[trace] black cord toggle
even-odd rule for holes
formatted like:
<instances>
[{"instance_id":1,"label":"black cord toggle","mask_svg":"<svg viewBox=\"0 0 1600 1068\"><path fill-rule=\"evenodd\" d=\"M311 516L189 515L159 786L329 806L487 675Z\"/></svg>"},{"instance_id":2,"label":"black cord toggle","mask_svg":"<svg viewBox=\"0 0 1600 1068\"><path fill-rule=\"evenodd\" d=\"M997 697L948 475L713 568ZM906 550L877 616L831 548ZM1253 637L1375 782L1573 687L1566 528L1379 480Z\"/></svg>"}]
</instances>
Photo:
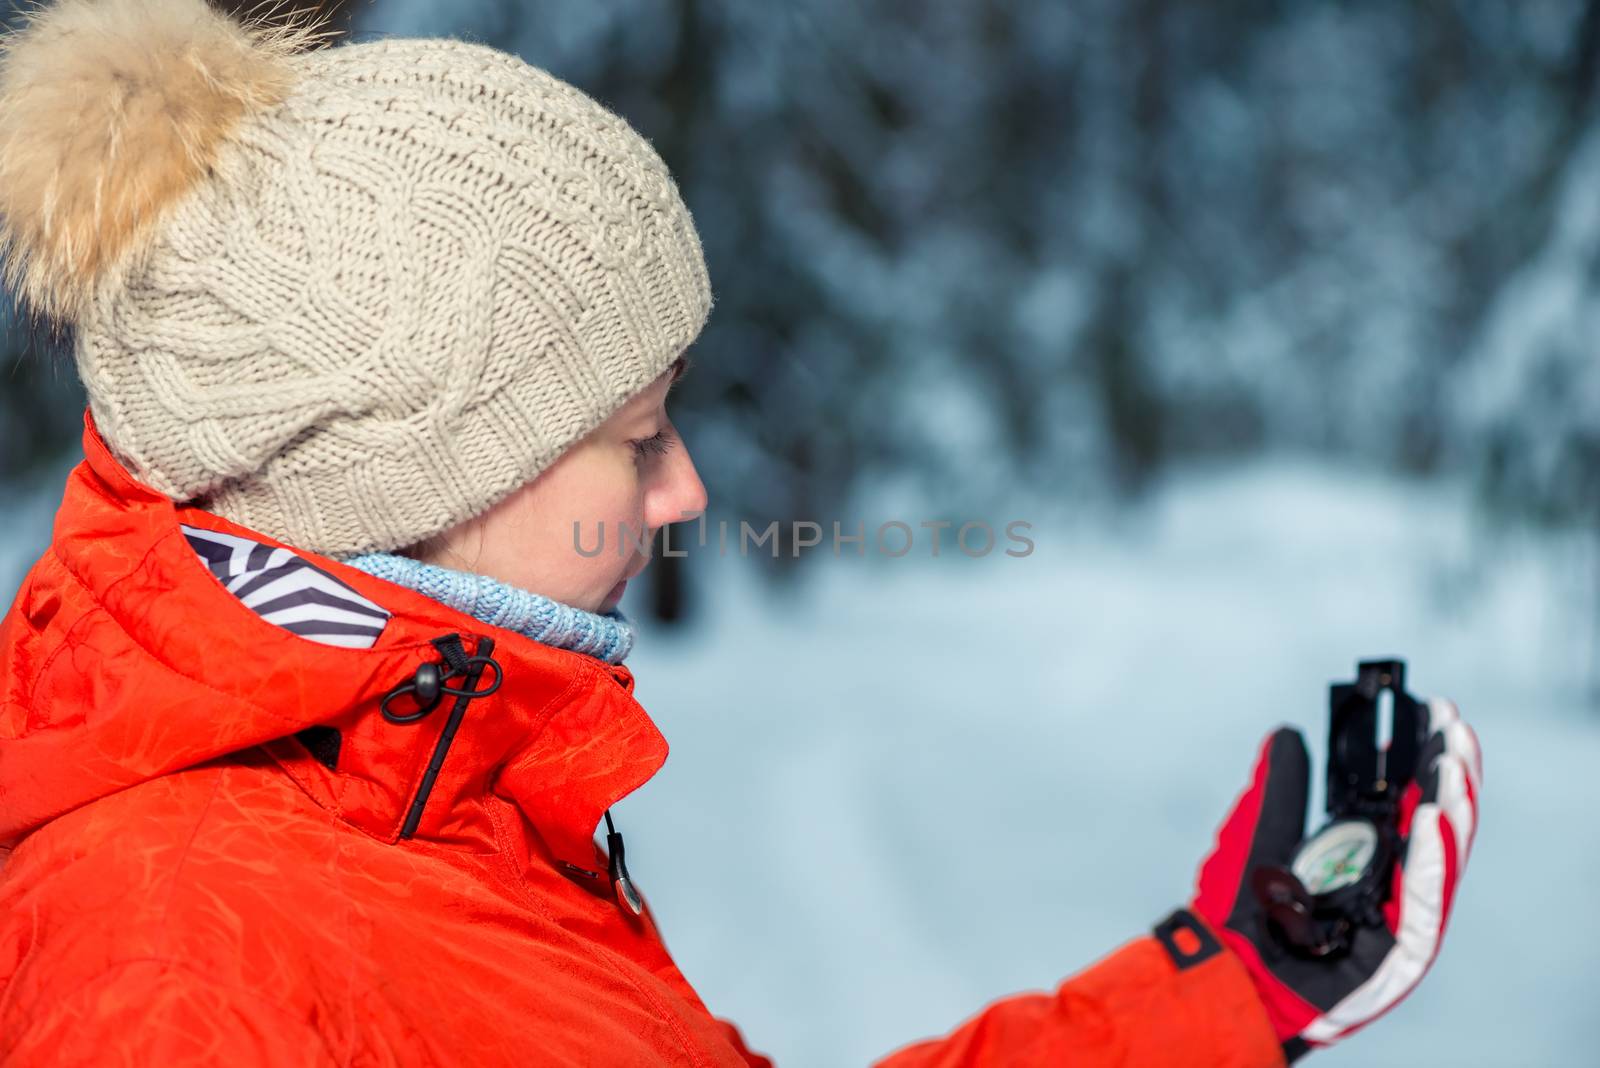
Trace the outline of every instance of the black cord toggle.
<instances>
[{"instance_id":1,"label":"black cord toggle","mask_svg":"<svg viewBox=\"0 0 1600 1068\"><path fill-rule=\"evenodd\" d=\"M387 707L389 701L409 691L415 698L434 696L433 705L444 695L454 696L456 700L442 728L429 761L400 830L399 837L405 839L413 837L419 828L424 808L436 782L448 751L472 700L492 694L500 688L503 675L501 667L491 656L495 642L489 637L480 638L473 656L467 656L459 635L451 634L433 641L444 657L444 665L423 665L411 682L401 685L384 698L383 715L392 722L409 723L427 715L432 706L420 706L417 712L404 715L391 713ZM481 689L477 687L485 669L494 668L494 681ZM461 687L449 687L444 682L460 676L464 681ZM432 692L437 681L437 696ZM434 668L431 673L422 668Z\"/></svg>"},{"instance_id":2,"label":"black cord toggle","mask_svg":"<svg viewBox=\"0 0 1600 1068\"><path fill-rule=\"evenodd\" d=\"M609 873L618 901L635 916L643 915L643 902L627 871L622 835L616 831L610 812L606 810L605 815L607 830L607 848L609 856Z\"/></svg>"},{"instance_id":3,"label":"black cord toggle","mask_svg":"<svg viewBox=\"0 0 1600 1068\"><path fill-rule=\"evenodd\" d=\"M458 635L449 635L432 641L444 657L442 661L425 663L419 666L411 680L396 687L383 696L380 707L383 717L393 724L409 724L421 720L437 708L444 697L483 697L494 693L501 687L503 672L498 662L488 655L466 656ZM493 668L493 680L481 689L466 689L445 685L451 679L478 675L486 668ZM405 694L411 694L416 707L412 712L398 712L391 709L391 703Z\"/></svg>"}]
</instances>

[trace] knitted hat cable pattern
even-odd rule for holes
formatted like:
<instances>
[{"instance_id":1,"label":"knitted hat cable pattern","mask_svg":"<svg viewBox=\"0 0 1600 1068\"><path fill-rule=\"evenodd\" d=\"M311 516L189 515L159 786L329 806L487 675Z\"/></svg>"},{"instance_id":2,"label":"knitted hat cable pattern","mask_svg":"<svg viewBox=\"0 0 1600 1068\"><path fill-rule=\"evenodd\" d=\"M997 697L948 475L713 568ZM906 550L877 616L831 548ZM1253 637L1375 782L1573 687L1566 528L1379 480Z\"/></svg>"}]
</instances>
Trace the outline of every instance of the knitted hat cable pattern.
<instances>
[{"instance_id":1,"label":"knitted hat cable pattern","mask_svg":"<svg viewBox=\"0 0 1600 1068\"><path fill-rule=\"evenodd\" d=\"M388 39L327 47L305 19L279 30L234 23L199 0L62 0L36 12L0 46L0 238L9 277L38 311L68 317L93 417L108 445L138 478L179 502L192 502L292 545L337 556L409 547L482 512L533 478L673 363L703 330L713 299L695 225L663 161L647 141L603 105L545 71L485 45L449 39ZM105 106L72 110L84 98Z\"/></svg>"}]
</instances>

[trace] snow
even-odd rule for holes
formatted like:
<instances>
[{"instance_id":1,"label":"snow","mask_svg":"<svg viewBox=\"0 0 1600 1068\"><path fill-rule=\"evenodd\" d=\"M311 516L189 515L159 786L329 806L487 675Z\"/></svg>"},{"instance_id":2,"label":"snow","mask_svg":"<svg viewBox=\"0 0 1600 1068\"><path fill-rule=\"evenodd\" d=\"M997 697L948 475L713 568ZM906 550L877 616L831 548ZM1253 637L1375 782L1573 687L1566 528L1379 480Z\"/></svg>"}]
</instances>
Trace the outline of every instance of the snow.
<instances>
[{"instance_id":1,"label":"snow","mask_svg":"<svg viewBox=\"0 0 1600 1068\"><path fill-rule=\"evenodd\" d=\"M1150 926L1187 897L1195 866L1248 770L1258 739L1280 720L1302 725L1320 765L1328 681L1352 677L1356 660L1393 654L1408 658L1412 693L1451 695L1479 732L1487 758L1482 830L1440 961L1406 1005L1316 1061L1328 1065L1560 1065L1589 1056L1598 928L1589 898L1600 868L1584 818L1596 808L1600 736L1585 699L1584 658L1593 642L1573 593L1574 554L1553 540L1480 537L1466 496L1286 459L1177 479L1138 516L1116 523L1031 512L1037 551L1027 558L906 557L826 559L792 597L765 590L747 562L706 552L701 575L707 622L686 634L644 634L632 659L639 695L674 747L663 773L615 809L635 873L681 966L715 1011L737 1022L753 1045L791 1066L861 1064L910 1040L948 1031L994 997L1051 986Z\"/></svg>"},{"instance_id":2,"label":"snow","mask_svg":"<svg viewBox=\"0 0 1600 1068\"><path fill-rule=\"evenodd\" d=\"M1327 682L1351 676L1357 659L1398 654L1409 660L1413 693L1451 695L1479 732L1486 756L1483 824L1440 960L1411 1000L1374 1026L1314 1060L1317 1065L1564 1066L1592 1057L1592 991L1600 984L1599 931L1590 897L1600 872L1589 816L1599 808L1600 737L1584 675L1596 639L1580 594L1595 591L1593 561L1552 536L1481 537L1465 493L1282 459L1175 477L1138 512L1115 519L1040 506L983 518L999 531L1013 518L1032 521L1033 555L963 557L946 534L941 556L827 558L788 594L759 583L751 562L690 546L704 623L679 633L645 630L631 660L639 694L674 748L661 775L615 808L634 872L678 961L711 1007L787 1068L862 1064L912 1039L946 1032L992 999L1022 989L1047 989L1145 929L1187 898L1196 865L1246 773L1259 737L1281 720L1302 724L1320 762ZM0 549L0 588L10 589L47 537L59 479L16 499ZM855 520L920 519L900 510Z\"/></svg>"}]
</instances>

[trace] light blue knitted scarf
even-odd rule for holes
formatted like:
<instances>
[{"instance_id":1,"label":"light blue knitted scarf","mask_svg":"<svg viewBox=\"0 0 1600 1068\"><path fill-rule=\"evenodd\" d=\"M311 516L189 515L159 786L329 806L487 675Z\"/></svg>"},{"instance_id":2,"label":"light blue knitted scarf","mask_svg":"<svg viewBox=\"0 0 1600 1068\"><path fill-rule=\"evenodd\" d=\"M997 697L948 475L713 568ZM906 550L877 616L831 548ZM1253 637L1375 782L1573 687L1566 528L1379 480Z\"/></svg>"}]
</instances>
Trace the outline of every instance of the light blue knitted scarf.
<instances>
[{"instance_id":1,"label":"light blue knitted scarf","mask_svg":"<svg viewBox=\"0 0 1600 1068\"><path fill-rule=\"evenodd\" d=\"M580 609L481 575L448 569L391 553L366 553L342 561L366 573L407 588L464 613L486 624L510 630L540 643L590 655L609 663L621 663L631 650L635 635L633 623L617 608L603 615Z\"/></svg>"}]
</instances>

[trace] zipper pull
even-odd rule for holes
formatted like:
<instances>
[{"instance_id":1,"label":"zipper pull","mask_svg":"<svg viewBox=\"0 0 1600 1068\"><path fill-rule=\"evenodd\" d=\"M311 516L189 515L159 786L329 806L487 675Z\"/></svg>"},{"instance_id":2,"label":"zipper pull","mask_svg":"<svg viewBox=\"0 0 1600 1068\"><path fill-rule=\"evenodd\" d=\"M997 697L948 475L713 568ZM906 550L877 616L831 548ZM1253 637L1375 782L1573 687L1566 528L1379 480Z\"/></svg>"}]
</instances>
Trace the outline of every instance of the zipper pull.
<instances>
[{"instance_id":1,"label":"zipper pull","mask_svg":"<svg viewBox=\"0 0 1600 1068\"><path fill-rule=\"evenodd\" d=\"M635 916L642 916L643 908L642 900L630 878L626 866L623 839L621 834L615 828L609 809L605 813L605 820L607 828L607 849L609 856L609 873L618 901Z\"/></svg>"}]
</instances>

